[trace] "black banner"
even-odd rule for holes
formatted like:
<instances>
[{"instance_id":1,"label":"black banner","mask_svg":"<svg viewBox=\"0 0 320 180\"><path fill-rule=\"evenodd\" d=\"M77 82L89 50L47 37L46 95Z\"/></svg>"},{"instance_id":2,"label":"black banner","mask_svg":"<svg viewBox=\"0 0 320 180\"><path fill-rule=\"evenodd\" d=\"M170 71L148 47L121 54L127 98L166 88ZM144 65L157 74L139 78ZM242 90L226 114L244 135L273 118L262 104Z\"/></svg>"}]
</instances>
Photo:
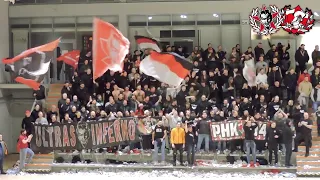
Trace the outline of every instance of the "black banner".
<instances>
[{"instance_id":1,"label":"black banner","mask_svg":"<svg viewBox=\"0 0 320 180\"><path fill-rule=\"evenodd\" d=\"M117 119L109 121L100 121L84 122L63 124L53 125L34 125L34 136L31 143L32 149L36 151L55 150L71 150L94 149L115 146L122 144L127 144L130 142L135 142L139 140L139 132L137 128L138 119L131 117L133 118L127 118Z\"/></svg>"}]
</instances>

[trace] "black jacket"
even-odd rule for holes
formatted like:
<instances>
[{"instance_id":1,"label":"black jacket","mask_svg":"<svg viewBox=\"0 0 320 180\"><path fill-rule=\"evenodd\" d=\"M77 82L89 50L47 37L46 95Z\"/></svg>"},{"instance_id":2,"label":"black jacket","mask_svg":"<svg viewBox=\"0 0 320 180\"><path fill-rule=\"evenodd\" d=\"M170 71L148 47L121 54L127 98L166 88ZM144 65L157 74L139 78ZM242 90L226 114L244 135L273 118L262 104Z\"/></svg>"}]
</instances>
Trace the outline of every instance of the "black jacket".
<instances>
[{"instance_id":1,"label":"black jacket","mask_svg":"<svg viewBox=\"0 0 320 180\"><path fill-rule=\"evenodd\" d=\"M286 144L291 144L293 139L294 133L288 125L285 125L283 129L282 134L283 143Z\"/></svg>"},{"instance_id":2,"label":"black jacket","mask_svg":"<svg viewBox=\"0 0 320 180\"><path fill-rule=\"evenodd\" d=\"M41 100L46 98L45 93L45 87L42 85L40 85L39 90L34 90L33 93L37 95L35 97L36 99L37 100Z\"/></svg>"},{"instance_id":3,"label":"black jacket","mask_svg":"<svg viewBox=\"0 0 320 180\"><path fill-rule=\"evenodd\" d=\"M277 128L273 128L269 127L267 129L266 135L266 139L265 139L268 143L269 148L272 147L276 147L280 137L280 132ZM279 138L275 138L276 134L278 137Z\"/></svg>"},{"instance_id":4,"label":"black jacket","mask_svg":"<svg viewBox=\"0 0 320 180\"><path fill-rule=\"evenodd\" d=\"M252 123L252 126L250 127L247 126L247 121L244 125L243 130L244 128L245 136L245 140L255 140L255 135L254 137L255 129L257 126L257 124L256 123Z\"/></svg>"},{"instance_id":5,"label":"black jacket","mask_svg":"<svg viewBox=\"0 0 320 180\"><path fill-rule=\"evenodd\" d=\"M303 56L300 50L300 48L296 51L295 56L296 63L297 61L299 64L299 66L303 66L308 62L309 58L309 57L308 53L305 49L304 52Z\"/></svg>"},{"instance_id":6,"label":"black jacket","mask_svg":"<svg viewBox=\"0 0 320 180\"><path fill-rule=\"evenodd\" d=\"M284 80L284 84L288 90L296 90L297 84L297 74L295 73L291 74L289 73L285 76Z\"/></svg>"},{"instance_id":7,"label":"black jacket","mask_svg":"<svg viewBox=\"0 0 320 180\"><path fill-rule=\"evenodd\" d=\"M28 134L32 134L33 130L33 125L32 123L36 121L30 116L31 117L27 117L23 118L21 127L26 130Z\"/></svg>"},{"instance_id":8,"label":"black jacket","mask_svg":"<svg viewBox=\"0 0 320 180\"><path fill-rule=\"evenodd\" d=\"M254 48L255 56L256 61L258 61L260 56L263 55L264 57L265 53L263 48L260 48L257 46Z\"/></svg>"}]
</instances>

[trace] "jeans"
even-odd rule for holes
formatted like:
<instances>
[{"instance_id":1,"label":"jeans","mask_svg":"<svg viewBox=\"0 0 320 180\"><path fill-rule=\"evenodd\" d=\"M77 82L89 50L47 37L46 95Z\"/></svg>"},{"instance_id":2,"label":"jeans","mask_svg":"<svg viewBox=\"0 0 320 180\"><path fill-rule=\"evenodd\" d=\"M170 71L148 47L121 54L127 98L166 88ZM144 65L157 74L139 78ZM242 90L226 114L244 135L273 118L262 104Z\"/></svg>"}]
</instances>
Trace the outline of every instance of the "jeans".
<instances>
[{"instance_id":1,"label":"jeans","mask_svg":"<svg viewBox=\"0 0 320 180\"><path fill-rule=\"evenodd\" d=\"M253 161L255 165L256 163L256 145L254 141L255 140L245 140L246 152L247 160L248 164L251 162L250 157L250 150L252 151Z\"/></svg>"},{"instance_id":2,"label":"jeans","mask_svg":"<svg viewBox=\"0 0 320 180\"><path fill-rule=\"evenodd\" d=\"M201 147L203 141L205 141L205 151L209 151L209 142L210 136L207 134L199 134L198 136L197 151L199 151Z\"/></svg>"},{"instance_id":3,"label":"jeans","mask_svg":"<svg viewBox=\"0 0 320 180\"><path fill-rule=\"evenodd\" d=\"M285 144L281 143L280 145L279 143L279 148L277 149L281 149L282 153L285 153L286 151L286 149ZM280 146L281 146L281 147L280 148Z\"/></svg>"},{"instance_id":4,"label":"jeans","mask_svg":"<svg viewBox=\"0 0 320 180\"><path fill-rule=\"evenodd\" d=\"M27 163L30 163L34 155L34 152L29 148L22 148L24 149L20 149L20 163L19 167L21 171L24 167L26 162ZM27 154L29 154L29 157L27 161L25 161L26 159Z\"/></svg>"},{"instance_id":5,"label":"jeans","mask_svg":"<svg viewBox=\"0 0 320 180\"><path fill-rule=\"evenodd\" d=\"M218 151L222 151L223 152L226 148L226 141L221 141L219 142L218 143Z\"/></svg>"},{"instance_id":6,"label":"jeans","mask_svg":"<svg viewBox=\"0 0 320 180\"><path fill-rule=\"evenodd\" d=\"M154 148L153 161L158 161L158 157L159 147L161 150L161 161L165 161L165 142L167 141L163 140L161 141L159 140L155 140L154 143Z\"/></svg>"},{"instance_id":7,"label":"jeans","mask_svg":"<svg viewBox=\"0 0 320 180\"><path fill-rule=\"evenodd\" d=\"M4 157L0 157L0 174L3 173L5 173L3 169Z\"/></svg>"},{"instance_id":8,"label":"jeans","mask_svg":"<svg viewBox=\"0 0 320 180\"><path fill-rule=\"evenodd\" d=\"M320 102L318 101L315 102L314 101L312 105L314 112L316 112L318 107L320 104Z\"/></svg>"},{"instance_id":9,"label":"jeans","mask_svg":"<svg viewBox=\"0 0 320 180\"><path fill-rule=\"evenodd\" d=\"M187 145L187 160L189 165L194 165L195 159L195 148L194 144L191 144Z\"/></svg>"}]
</instances>

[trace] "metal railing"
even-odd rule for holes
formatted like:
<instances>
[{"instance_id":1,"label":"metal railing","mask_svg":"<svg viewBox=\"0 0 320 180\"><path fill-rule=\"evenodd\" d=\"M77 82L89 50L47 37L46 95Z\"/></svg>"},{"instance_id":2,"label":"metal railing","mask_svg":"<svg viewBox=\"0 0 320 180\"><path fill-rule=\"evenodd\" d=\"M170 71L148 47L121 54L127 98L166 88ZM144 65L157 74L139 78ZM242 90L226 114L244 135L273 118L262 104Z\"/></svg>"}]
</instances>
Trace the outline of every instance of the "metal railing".
<instances>
[{"instance_id":1,"label":"metal railing","mask_svg":"<svg viewBox=\"0 0 320 180\"><path fill-rule=\"evenodd\" d=\"M85 3L136 3L155 2L184 2L203 1L213 1L211 0L78 0L77 2L73 0L16 0L15 5L19 5L38 4L66 4ZM232 1L232 0L213 0L216 1ZM234 0L233 1L237 1L238 0Z\"/></svg>"}]
</instances>

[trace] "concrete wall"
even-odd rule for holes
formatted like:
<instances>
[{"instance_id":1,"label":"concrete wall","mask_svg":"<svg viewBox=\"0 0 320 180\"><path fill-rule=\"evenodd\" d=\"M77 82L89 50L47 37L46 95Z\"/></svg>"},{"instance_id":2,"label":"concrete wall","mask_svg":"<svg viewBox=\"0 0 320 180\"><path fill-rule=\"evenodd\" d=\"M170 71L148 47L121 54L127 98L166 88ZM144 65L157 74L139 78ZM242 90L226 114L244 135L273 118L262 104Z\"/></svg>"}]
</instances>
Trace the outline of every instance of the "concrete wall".
<instances>
[{"instance_id":1,"label":"concrete wall","mask_svg":"<svg viewBox=\"0 0 320 180\"><path fill-rule=\"evenodd\" d=\"M3 99L4 94L0 91L0 124L0 132L3 136L4 139L7 143L9 147L9 151L11 152L15 152L15 149L16 141L13 140L18 138L19 132L15 130L18 128L18 124L22 123L20 119L18 122L18 119L12 118L9 114L7 106L7 102ZM9 32L8 11L8 7L9 3L8 2L0 1L0 20L1 24L0 29L1 33L0 34L0 56L1 58L10 56L9 55ZM0 64L0 83L4 83L3 68L3 64Z\"/></svg>"}]
</instances>

